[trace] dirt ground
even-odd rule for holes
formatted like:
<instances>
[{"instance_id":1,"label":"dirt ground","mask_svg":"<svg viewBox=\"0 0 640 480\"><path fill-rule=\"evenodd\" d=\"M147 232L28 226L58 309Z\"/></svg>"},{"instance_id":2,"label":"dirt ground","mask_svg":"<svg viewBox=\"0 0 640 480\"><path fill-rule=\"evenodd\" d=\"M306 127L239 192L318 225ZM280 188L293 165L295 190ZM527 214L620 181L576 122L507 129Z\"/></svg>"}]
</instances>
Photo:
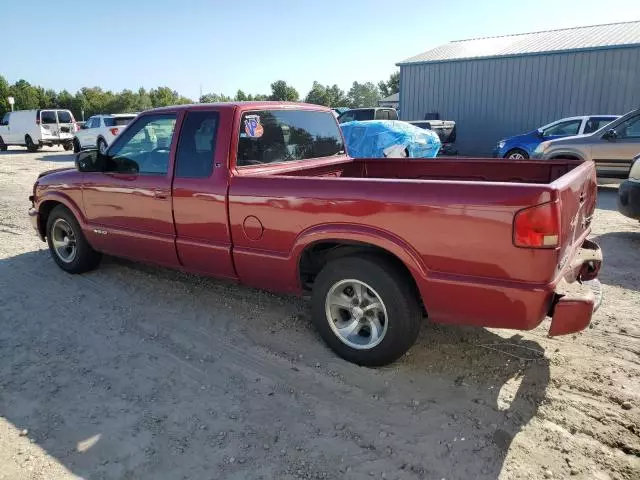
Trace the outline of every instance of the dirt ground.
<instances>
[{"instance_id":1,"label":"dirt ground","mask_svg":"<svg viewBox=\"0 0 640 480\"><path fill-rule=\"evenodd\" d=\"M77 277L61 272L31 228L26 214L33 181L39 171L71 164L71 156L56 148L33 154L15 149L0 154L0 479L348 479L371 478L404 479L640 479L640 225L615 211L615 186L601 186L593 236L605 250L604 301L589 330L574 336L547 339L548 321L527 333L472 328L425 326L415 347L395 365L380 369L361 368L342 361L326 348L311 326L306 302L108 257L97 271Z\"/></svg>"}]
</instances>

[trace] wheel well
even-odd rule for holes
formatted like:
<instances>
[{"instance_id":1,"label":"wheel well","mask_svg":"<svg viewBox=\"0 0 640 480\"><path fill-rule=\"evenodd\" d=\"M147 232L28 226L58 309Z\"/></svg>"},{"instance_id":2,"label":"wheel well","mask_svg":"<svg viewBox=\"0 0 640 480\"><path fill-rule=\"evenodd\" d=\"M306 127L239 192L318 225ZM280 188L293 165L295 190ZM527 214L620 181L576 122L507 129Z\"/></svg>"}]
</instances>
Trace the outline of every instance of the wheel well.
<instances>
[{"instance_id":1,"label":"wheel well","mask_svg":"<svg viewBox=\"0 0 640 480\"><path fill-rule=\"evenodd\" d=\"M563 159L574 160L581 160L583 159L575 155L569 154L559 154L561 155L556 155L550 158L553 160Z\"/></svg>"},{"instance_id":2,"label":"wheel well","mask_svg":"<svg viewBox=\"0 0 640 480\"><path fill-rule=\"evenodd\" d=\"M414 278L411 272L402 260L392 253L380 247L371 244L356 242L332 241L315 243L305 248L300 257L298 268L299 279L304 291L308 292L312 290L313 284L315 279L318 274L327 263L339 258L361 254L373 255L386 260L397 268L408 278L416 296L422 306L425 310L420 293Z\"/></svg>"},{"instance_id":3,"label":"wheel well","mask_svg":"<svg viewBox=\"0 0 640 480\"><path fill-rule=\"evenodd\" d=\"M46 227L48 218L50 213L53 209L59 205L65 205L60 202L52 200L47 200L40 205L38 211L39 212L38 219L38 228L40 233L43 238L46 237Z\"/></svg>"}]
</instances>

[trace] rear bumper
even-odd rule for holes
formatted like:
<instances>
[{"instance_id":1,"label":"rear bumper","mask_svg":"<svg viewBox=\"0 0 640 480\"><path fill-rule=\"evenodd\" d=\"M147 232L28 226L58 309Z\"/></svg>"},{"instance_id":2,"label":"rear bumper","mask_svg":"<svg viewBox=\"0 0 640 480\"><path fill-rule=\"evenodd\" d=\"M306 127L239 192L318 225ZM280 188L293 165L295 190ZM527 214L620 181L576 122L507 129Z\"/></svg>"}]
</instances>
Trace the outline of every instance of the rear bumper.
<instances>
[{"instance_id":1,"label":"rear bumper","mask_svg":"<svg viewBox=\"0 0 640 480\"><path fill-rule=\"evenodd\" d=\"M561 279L545 285L534 285L508 281L489 280L485 278L472 280L468 277L444 275L433 272L422 282L417 282L430 319L437 323L460 324L520 330L530 330L537 327L547 316L553 319L549 335L560 335L573 333L582 330L588 326L595 308L599 305L601 295L596 295L589 284L593 284L596 290L600 292L596 279L602 263L602 253L598 245L588 240L583 240L572 256L572 260L563 269Z\"/></svg>"},{"instance_id":2,"label":"rear bumper","mask_svg":"<svg viewBox=\"0 0 640 480\"><path fill-rule=\"evenodd\" d=\"M599 281L596 279L585 282L575 282L570 284L563 281L556 290L556 301L550 314L552 319L551 326L548 332L549 336L556 336L574 333L584 330L590 323L593 314L599 307L602 300L602 289Z\"/></svg>"},{"instance_id":3,"label":"rear bumper","mask_svg":"<svg viewBox=\"0 0 640 480\"><path fill-rule=\"evenodd\" d=\"M640 220L640 182L626 180L619 187L617 204L619 212L628 217L633 219Z\"/></svg>"}]
</instances>

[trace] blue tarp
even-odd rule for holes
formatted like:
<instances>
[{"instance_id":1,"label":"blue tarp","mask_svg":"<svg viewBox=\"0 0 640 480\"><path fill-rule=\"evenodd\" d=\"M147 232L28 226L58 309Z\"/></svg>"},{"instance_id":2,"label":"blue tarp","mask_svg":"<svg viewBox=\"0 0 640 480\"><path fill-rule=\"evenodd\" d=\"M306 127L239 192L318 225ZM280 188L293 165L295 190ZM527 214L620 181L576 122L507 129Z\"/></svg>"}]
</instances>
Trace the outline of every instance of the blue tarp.
<instances>
[{"instance_id":1,"label":"blue tarp","mask_svg":"<svg viewBox=\"0 0 640 480\"><path fill-rule=\"evenodd\" d=\"M435 158L441 147L440 139L435 132L417 127L407 122L391 120L372 120L370 121L359 121L347 122L340 125L345 139L347 150L350 156L356 158L377 158L392 157Z\"/></svg>"}]
</instances>

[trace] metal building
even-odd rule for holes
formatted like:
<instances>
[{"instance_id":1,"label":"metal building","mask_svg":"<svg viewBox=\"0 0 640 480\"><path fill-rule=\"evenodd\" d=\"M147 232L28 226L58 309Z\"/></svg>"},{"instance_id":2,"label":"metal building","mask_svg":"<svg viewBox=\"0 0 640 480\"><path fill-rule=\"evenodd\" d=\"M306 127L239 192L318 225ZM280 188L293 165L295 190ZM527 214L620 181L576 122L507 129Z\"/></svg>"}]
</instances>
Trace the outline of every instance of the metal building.
<instances>
[{"instance_id":1,"label":"metal building","mask_svg":"<svg viewBox=\"0 0 640 480\"><path fill-rule=\"evenodd\" d=\"M640 21L636 21L506 36L454 41L400 62L400 119L417 120L436 112L440 119L457 121L457 146L462 155L489 155L497 142L504 137L526 132L557 119L570 116L592 114L622 114L640 106Z\"/></svg>"}]
</instances>

